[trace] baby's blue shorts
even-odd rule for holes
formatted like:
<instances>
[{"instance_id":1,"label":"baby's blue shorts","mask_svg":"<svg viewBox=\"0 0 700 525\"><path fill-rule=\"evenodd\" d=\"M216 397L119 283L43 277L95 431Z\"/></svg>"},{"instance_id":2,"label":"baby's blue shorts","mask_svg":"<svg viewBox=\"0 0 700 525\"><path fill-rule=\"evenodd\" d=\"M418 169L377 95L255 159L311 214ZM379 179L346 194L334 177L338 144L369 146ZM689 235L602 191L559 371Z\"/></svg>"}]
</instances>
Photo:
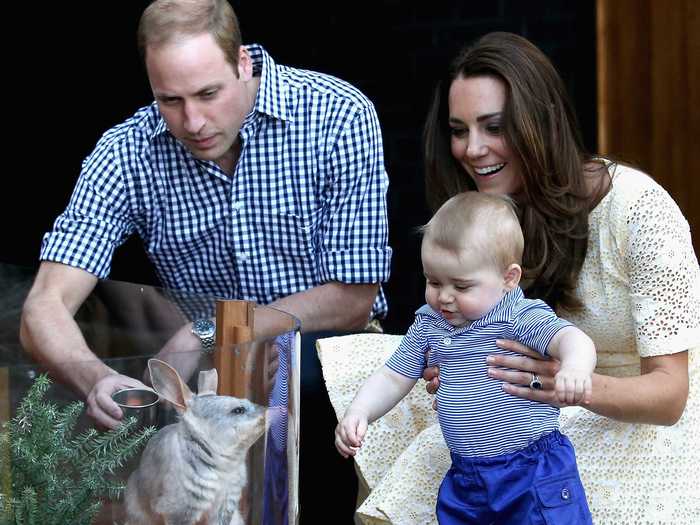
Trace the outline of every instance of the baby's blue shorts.
<instances>
[{"instance_id":1,"label":"baby's blue shorts","mask_svg":"<svg viewBox=\"0 0 700 525\"><path fill-rule=\"evenodd\" d=\"M592 525L592 520L576 464L574 449L569 439L557 430L542 437L524 449L511 453L493 457L465 457L452 453L452 465L440 486L436 510L439 523L443 525L464 524L493 525Z\"/></svg>"}]
</instances>

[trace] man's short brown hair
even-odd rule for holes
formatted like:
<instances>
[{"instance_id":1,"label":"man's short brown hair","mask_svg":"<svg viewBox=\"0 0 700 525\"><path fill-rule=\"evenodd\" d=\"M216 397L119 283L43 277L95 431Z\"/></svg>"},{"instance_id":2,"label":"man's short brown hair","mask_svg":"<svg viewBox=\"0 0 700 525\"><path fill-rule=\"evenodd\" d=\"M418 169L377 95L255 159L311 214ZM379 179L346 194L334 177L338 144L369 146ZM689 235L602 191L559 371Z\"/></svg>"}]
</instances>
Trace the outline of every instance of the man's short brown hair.
<instances>
[{"instance_id":1,"label":"man's short brown hair","mask_svg":"<svg viewBox=\"0 0 700 525\"><path fill-rule=\"evenodd\" d=\"M184 36L193 36L209 32L224 53L228 62L237 70L239 49L242 43L242 39L237 18L233 9L227 0L155 0L144 11L140 20L137 32L137 43L140 54L145 62L148 47L162 45Z\"/></svg>"}]
</instances>

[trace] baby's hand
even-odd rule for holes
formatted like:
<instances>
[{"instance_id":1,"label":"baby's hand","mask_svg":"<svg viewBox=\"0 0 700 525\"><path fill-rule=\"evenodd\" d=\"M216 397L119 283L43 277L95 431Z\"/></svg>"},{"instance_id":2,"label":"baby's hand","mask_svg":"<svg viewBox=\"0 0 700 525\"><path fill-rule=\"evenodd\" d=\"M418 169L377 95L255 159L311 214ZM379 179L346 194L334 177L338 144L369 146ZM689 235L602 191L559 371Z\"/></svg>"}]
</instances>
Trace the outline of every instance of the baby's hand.
<instances>
[{"instance_id":1,"label":"baby's hand","mask_svg":"<svg viewBox=\"0 0 700 525\"><path fill-rule=\"evenodd\" d=\"M366 433L368 425L367 417L361 414L354 412L347 412L343 418L338 424L335 431L335 445L341 455L346 458L350 456L354 456L362 445L362 441Z\"/></svg>"},{"instance_id":2,"label":"baby's hand","mask_svg":"<svg viewBox=\"0 0 700 525\"><path fill-rule=\"evenodd\" d=\"M592 395L592 384L591 373L585 370L570 368L561 368L555 376L555 389L556 395L559 401L567 405L590 404Z\"/></svg>"}]
</instances>

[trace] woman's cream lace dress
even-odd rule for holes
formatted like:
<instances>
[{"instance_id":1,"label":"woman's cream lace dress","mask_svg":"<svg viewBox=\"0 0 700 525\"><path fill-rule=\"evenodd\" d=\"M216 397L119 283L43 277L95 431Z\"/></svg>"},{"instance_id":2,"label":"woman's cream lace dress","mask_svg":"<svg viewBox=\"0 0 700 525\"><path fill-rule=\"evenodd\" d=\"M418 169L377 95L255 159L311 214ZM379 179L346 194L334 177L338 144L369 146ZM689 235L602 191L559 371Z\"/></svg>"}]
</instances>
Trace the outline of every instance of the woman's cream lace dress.
<instances>
[{"instance_id":1,"label":"woman's cream lace dress","mask_svg":"<svg viewBox=\"0 0 700 525\"><path fill-rule=\"evenodd\" d=\"M688 225L670 196L648 176L626 167L616 167L612 188L590 215L590 235L587 257L579 278L578 290L585 303L585 310L575 316L560 312L594 339L598 353L598 373L619 376L639 375L639 356L653 356L689 350L690 392L683 418L673 427L620 423L575 406L562 410L561 427L575 445L579 467L595 524L700 524L700 347L700 319L700 270L691 243ZM422 380L394 410L372 425L355 462L370 494L357 512L365 523L421 524L436 523L434 508L439 484L451 462ZM399 344L400 336L368 334L320 340L319 352L329 393L337 414L342 415L364 378L381 365Z\"/></svg>"}]
</instances>

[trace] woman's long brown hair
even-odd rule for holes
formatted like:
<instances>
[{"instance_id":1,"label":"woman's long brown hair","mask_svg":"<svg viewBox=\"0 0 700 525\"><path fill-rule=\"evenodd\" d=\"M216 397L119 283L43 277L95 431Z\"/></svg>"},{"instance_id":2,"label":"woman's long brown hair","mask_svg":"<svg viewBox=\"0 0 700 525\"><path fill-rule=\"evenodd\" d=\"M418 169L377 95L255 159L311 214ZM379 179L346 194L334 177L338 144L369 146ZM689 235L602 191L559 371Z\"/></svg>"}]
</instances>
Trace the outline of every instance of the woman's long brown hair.
<instances>
[{"instance_id":1,"label":"woman's long brown hair","mask_svg":"<svg viewBox=\"0 0 700 525\"><path fill-rule=\"evenodd\" d=\"M518 196L519 214L525 240L523 287L527 296L544 300L554 308L561 307L571 311L581 308L581 303L575 293L576 280L585 258L588 235L588 215L591 208L591 199L586 179L586 166L594 159L585 150L574 111L562 80L550 61L539 49L523 37L509 33L496 32L487 34L465 49L453 60L447 77L437 86L424 131L426 195L430 206L434 211L451 196L463 191L476 189L473 181L451 154L450 145L449 111L447 100L450 86L456 78L488 76L501 80L506 86L506 99L503 115L505 140L521 161L523 185L522 195Z\"/></svg>"}]
</instances>

